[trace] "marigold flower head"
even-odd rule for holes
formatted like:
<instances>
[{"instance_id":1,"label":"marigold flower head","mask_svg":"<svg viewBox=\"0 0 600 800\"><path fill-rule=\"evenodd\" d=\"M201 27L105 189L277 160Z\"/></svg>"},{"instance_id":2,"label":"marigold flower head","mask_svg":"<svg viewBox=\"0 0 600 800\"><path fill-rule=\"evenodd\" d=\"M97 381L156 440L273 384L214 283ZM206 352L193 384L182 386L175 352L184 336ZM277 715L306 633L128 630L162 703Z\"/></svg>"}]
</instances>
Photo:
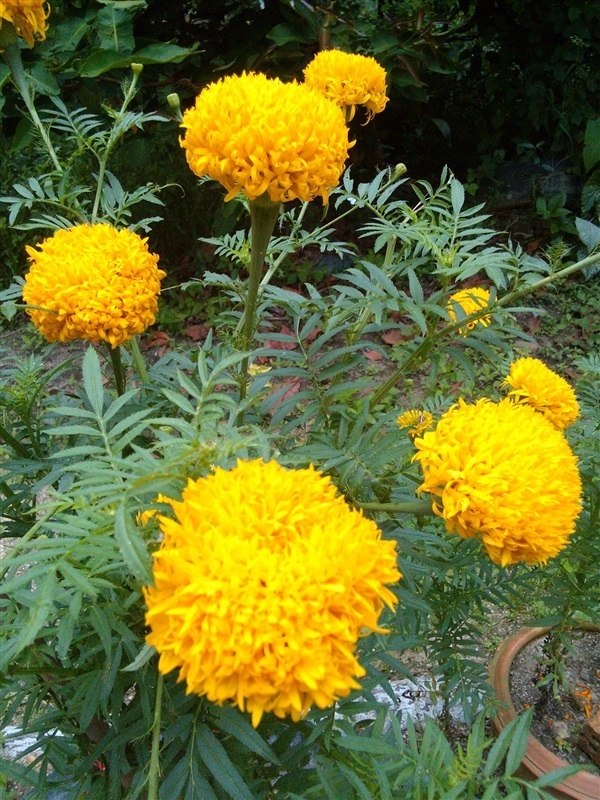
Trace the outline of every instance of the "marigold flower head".
<instances>
[{"instance_id":1,"label":"marigold flower head","mask_svg":"<svg viewBox=\"0 0 600 800\"><path fill-rule=\"evenodd\" d=\"M417 410L413 409L404 413L397 418L397 423L400 428L409 428L408 433L414 437L420 436L424 431L433 426L433 416L430 411Z\"/></svg>"},{"instance_id":2,"label":"marigold flower head","mask_svg":"<svg viewBox=\"0 0 600 800\"><path fill-rule=\"evenodd\" d=\"M26 303L37 308L26 309L32 321L48 341L66 342L75 339L109 342L113 348L145 330L154 321L158 306L157 297L160 291L160 280L167 274L157 267L158 257L148 251L147 240L128 230L118 230L104 223L58 230L37 247L26 247L31 263L23 290L23 297Z\"/></svg>"},{"instance_id":3,"label":"marigold flower head","mask_svg":"<svg viewBox=\"0 0 600 800\"><path fill-rule=\"evenodd\" d=\"M164 538L153 560L154 586L145 589L147 624L152 628L146 639L160 653L159 668L163 674L179 667L179 679L187 681L187 691L204 695L215 704L230 701L251 713L255 727L265 711L299 720L315 702L322 709L359 686L355 679L365 674L354 653L358 637L368 632L381 630L377 621L384 604L392 607L397 599L385 585L399 581L394 542L382 540L376 524L347 505L328 478L311 469L286 470L274 461L240 461L230 472L217 468L212 475L188 483L181 502L171 501L176 518L158 517Z\"/></svg>"},{"instance_id":4,"label":"marigold flower head","mask_svg":"<svg viewBox=\"0 0 600 800\"><path fill-rule=\"evenodd\" d=\"M244 74L240 76L229 76L207 86L196 99L195 105L184 113L182 126L187 130L181 143L185 150L189 166L197 176L208 175L222 184L228 191L226 202L242 190L251 201L267 192L270 201L311 200L318 196L326 202L331 189L337 185L347 157L350 144L343 117L338 108L308 86L271 79L262 74Z\"/></svg>"},{"instance_id":5,"label":"marigold flower head","mask_svg":"<svg viewBox=\"0 0 600 800\"><path fill-rule=\"evenodd\" d=\"M46 38L46 31L48 26L46 20L50 10L49 5L42 0L0 0L0 29L5 21L12 24L17 35L25 40L29 46L33 46L35 37L42 40Z\"/></svg>"},{"instance_id":6,"label":"marigold flower head","mask_svg":"<svg viewBox=\"0 0 600 800\"><path fill-rule=\"evenodd\" d=\"M435 429L414 442L419 451L413 458L421 463L424 479L418 491L426 491L440 498L434 505L434 511L445 519L447 530L466 538L476 537L482 541L492 561L503 566L522 561L529 564L542 564L559 553L567 545L581 507L581 483L576 459L562 433L530 406L515 404L508 398L497 404L483 398L472 406L461 400L442 416Z\"/></svg>"},{"instance_id":7,"label":"marigold flower head","mask_svg":"<svg viewBox=\"0 0 600 800\"><path fill-rule=\"evenodd\" d=\"M325 50L318 53L304 70L305 83L321 92L336 104L349 110L349 119L353 118L357 105L365 105L369 122L374 115L383 111L388 101L386 93L386 72L374 58L335 50Z\"/></svg>"},{"instance_id":8,"label":"marigold flower head","mask_svg":"<svg viewBox=\"0 0 600 800\"><path fill-rule=\"evenodd\" d=\"M530 357L525 357L517 360L511 364L509 374L501 386L512 387L508 394L515 402L528 404L542 414L559 429L563 429L573 424L579 415L579 407L574 390L565 379L554 372L541 361Z\"/></svg>"},{"instance_id":9,"label":"marigold flower head","mask_svg":"<svg viewBox=\"0 0 600 800\"><path fill-rule=\"evenodd\" d=\"M463 310L466 316L476 312L489 305L490 295L489 291L480 287L474 287L469 289L459 291L451 295L446 309L454 322L457 321L454 304L458 304ZM463 327L459 328L459 333L463 336L465 336L478 325L485 327L489 326L491 322L491 317L487 315L475 320L470 320Z\"/></svg>"}]
</instances>

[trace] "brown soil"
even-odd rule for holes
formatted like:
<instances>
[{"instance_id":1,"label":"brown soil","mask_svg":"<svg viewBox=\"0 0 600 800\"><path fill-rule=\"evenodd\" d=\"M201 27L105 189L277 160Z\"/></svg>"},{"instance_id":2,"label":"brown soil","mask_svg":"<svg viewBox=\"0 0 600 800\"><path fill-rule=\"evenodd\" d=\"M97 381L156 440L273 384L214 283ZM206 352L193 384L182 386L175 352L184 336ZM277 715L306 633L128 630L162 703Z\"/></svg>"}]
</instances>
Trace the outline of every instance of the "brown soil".
<instances>
[{"instance_id":1,"label":"brown soil","mask_svg":"<svg viewBox=\"0 0 600 800\"><path fill-rule=\"evenodd\" d=\"M553 695L551 686L540 688L536 685L540 679L540 664L543 657L542 647L543 639L535 641L522 650L514 660L510 677L511 697L518 713L530 707L534 709L531 732L546 748L562 759L574 764L581 764L593 772L600 772L577 744L583 726L590 715L600 708L600 633L572 633L573 652L565 657L565 670L568 682L568 689L562 692L558 698Z\"/></svg>"}]
</instances>

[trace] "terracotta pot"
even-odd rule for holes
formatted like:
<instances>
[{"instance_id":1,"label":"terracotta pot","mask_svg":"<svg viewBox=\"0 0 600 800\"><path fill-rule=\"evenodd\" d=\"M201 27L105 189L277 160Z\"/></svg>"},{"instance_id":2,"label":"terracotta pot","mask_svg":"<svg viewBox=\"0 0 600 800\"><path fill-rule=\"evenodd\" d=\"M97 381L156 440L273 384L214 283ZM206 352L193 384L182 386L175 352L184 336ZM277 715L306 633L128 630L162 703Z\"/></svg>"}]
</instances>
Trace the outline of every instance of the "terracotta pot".
<instances>
[{"instance_id":1,"label":"terracotta pot","mask_svg":"<svg viewBox=\"0 0 600 800\"><path fill-rule=\"evenodd\" d=\"M553 629L549 627L525 627L506 639L497 650L490 666L490 682L497 698L503 705L498 711L494 721L498 734L517 714L511 699L509 682L511 666L518 653L530 643L548 634ZM562 767L568 766L568 762L563 760L544 747L537 739L529 735L525 756L521 764L523 776L536 778ZM581 771L548 790L557 797L580 800L600 800L600 775L587 771ZM581 623L576 629L600 632L600 626L590 623Z\"/></svg>"}]
</instances>

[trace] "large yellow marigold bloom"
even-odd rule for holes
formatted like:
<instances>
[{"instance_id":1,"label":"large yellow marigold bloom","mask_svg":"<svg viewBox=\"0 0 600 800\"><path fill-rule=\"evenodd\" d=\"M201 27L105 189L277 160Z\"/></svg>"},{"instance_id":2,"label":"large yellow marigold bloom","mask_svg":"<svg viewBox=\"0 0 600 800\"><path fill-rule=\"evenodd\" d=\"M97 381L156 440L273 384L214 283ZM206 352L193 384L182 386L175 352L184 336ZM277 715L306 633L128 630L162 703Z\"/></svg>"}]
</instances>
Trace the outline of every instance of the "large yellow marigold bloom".
<instances>
[{"instance_id":1,"label":"large yellow marigold bloom","mask_svg":"<svg viewBox=\"0 0 600 800\"><path fill-rule=\"evenodd\" d=\"M58 230L37 247L26 247L31 263L23 290L23 298L27 304L38 307L27 309L29 316L48 341L81 339L96 342L102 340L116 347L153 324L158 307L157 297L160 291L160 280L167 274L157 267L158 257L148 251L147 240L128 230L118 230L107 224L101 223Z\"/></svg>"},{"instance_id":2,"label":"large yellow marigold bloom","mask_svg":"<svg viewBox=\"0 0 600 800\"><path fill-rule=\"evenodd\" d=\"M494 562L503 566L522 561L529 564L543 563L555 556L566 546L581 508L581 483L576 460L563 434L530 406L515 404L508 398L497 404L483 398L472 406L461 400L442 416L435 430L424 434L415 444L419 451L414 458L421 462L424 478L418 492L426 491L440 498L434 505L434 511L444 518L448 532L456 532L464 538L479 537Z\"/></svg>"},{"instance_id":3,"label":"large yellow marigold bloom","mask_svg":"<svg viewBox=\"0 0 600 800\"><path fill-rule=\"evenodd\" d=\"M457 321L454 304L460 305L466 315L472 314L488 306L490 298L490 292L486 289L479 287L474 287L469 289L459 291L451 295L446 309L454 322ZM489 326L491 321L491 316L487 315L478 319L467 322L465 326L459 328L459 333L463 336L465 336L478 325L485 327Z\"/></svg>"},{"instance_id":4,"label":"large yellow marigold bloom","mask_svg":"<svg viewBox=\"0 0 600 800\"><path fill-rule=\"evenodd\" d=\"M366 632L381 630L377 622L384 603L392 607L397 599L385 585L399 581L394 542L382 540L376 524L348 506L327 478L312 469L286 470L273 461L240 461L230 472L217 468L212 476L189 482L181 502L172 501L176 519L158 518L165 537L153 560L154 586L146 589L148 640L160 653L159 668L163 674L179 667L179 679L187 681L187 691L204 695L215 704L230 701L251 713L255 727L265 711L299 720L313 703L325 708L358 686L356 678L365 674L354 654L358 638Z\"/></svg>"},{"instance_id":5,"label":"large yellow marigold bloom","mask_svg":"<svg viewBox=\"0 0 600 800\"><path fill-rule=\"evenodd\" d=\"M516 360L511 364L509 373L502 385L511 388L509 395L515 402L528 404L540 412L559 429L563 429L573 424L579 415L579 405L574 391L567 381L547 367L542 361L529 357Z\"/></svg>"},{"instance_id":6,"label":"large yellow marigold bloom","mask_svg":"<svg viewBox=\"0 0 600 800\"><path fill-rule=\"evenodd\" d=\"M17 35L25 40L30 47L34 44L34 38L45 39L48 26L46 20L50 10L48 5L42 0L0 0L0 29L4 20L12 24Z\"/></svg>"},{"instance_id":7,"label":"large yellow marigold bloom","mask_svg":"<svg viewBox=\"0 0 600 800\"><path fill-rule=\"evenodd\" d=\"M186 131L182 142L190 168L199 176L207 175L221 183L229 191L225 199L229 200L242 190L251 201L266 193L273 202L298 199L308 201L318 196L326 203L330 190L338 184L350 146L343 116L337 107L309 87L269 78L262 74L244 74L240 76L230 76L209 85L198 96L194 107L185 112L182 124Z\"/></svg>"},{"instance_id":8,"label":"large yellow marigold bloom","mask_svg":"<svg viewBox=\"0 0 600 800\"><path fill-rule=\"evenodd\" d=\"M424 431L433 426L433 415L428 411L411 409L398 417L396 421L400 428L409 428L408 433L413 437L420 436Z\"/></svg>"},{"instance_id":9,"label":"large yellow marigold bloom","mask_svg":"<svg viewBox=\"0 0 600 800\"><path fill-rule=\"evenodd\" d=\"M352 119L357 105L365 105L369 121L374 115L383 111L388 101L386 93L386 72L374 58L361 55L351 54L337 50L325 50L317 54L304 70L305 83L321 92L329 99L348 110L348 118Z\"/></svg>"}]
</instances>

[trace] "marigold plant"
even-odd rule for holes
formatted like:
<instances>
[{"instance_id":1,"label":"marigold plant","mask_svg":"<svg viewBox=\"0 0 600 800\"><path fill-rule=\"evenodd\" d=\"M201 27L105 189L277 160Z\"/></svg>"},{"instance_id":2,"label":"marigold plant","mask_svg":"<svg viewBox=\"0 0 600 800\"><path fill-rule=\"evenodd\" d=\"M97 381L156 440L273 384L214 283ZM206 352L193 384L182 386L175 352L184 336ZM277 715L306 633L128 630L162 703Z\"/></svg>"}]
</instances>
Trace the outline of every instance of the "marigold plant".
<instances>
[{"instance_id":1,"label":"marigold plant","mask_svg":"<svg viewBox=\"0 0 600 800\"><path fill-rule=\"evenodd\" d=\"M386 72L374 58L335 50L326 50L317 54L304 70L305 83L323 93L325 97L348 110L348 119L353 119L357 105L365 105L369 122L374 115L383 111L388 101L386 93Z\"/></svg>"},{"instance_id":2,"label":"marigold plant","mask_svg":"<svg viewBox=\"0 0 600 800\"><path fill-rule=\"evenodd\" d=\"M4 25L4 21L12 24L17 35L25 40L30 47L34 44L35 39L45 40L46 36L47 24L47 17L50 11L49 5L42 0L0 0L0 28Z\"/></svg>"},{"instance_id":3,"label":"marigold plant","mask_svg":"<svg viewBox=\"0 0 600 800\"><path fill-rule=\"evenodd\" d=\"M189 166L197 176L207 175L221 183L227 190L226 200L230 200L242 190L251 201L265 194L274 202L300 199L306 202L320 196L326 203L330 190L338 184L348 153L349 143L347 129L339 109L316 91L305 85L281 82L261 74L244 74L240 76L230 76L209 85L198 96L194 106L185 112L182 124L186 131L181 143L185 150Z\"/></svg>"},{"instance_id":4,"label":"marigold plant","mask_svg":"<svg viewBox=\"0 0 600 800\"><path fill-rule=\"evenodd\" d=\"M428 411L412 409L400 415L397 419L397 423L400 428L408 428L408 434L414 437L419 436L425 431L433 426L433 415Z\"/></svg>"},{"instance_id":5,"label":"marigold plant","mask_svg":"<svg viewBox=\"0 0 600 800\"><path fill-rule=\"evenodd\" d=\"M113 348L142 332L154 322L158 307L157 297L160 291L160 281L167 274L157 267L158 256L148 251L147 240L128 230L117 230L106 223L57 230L37 247L26 247L31 263L23 291L23 298L31 307L27 311L33 322L48 341L68 341L76 339L108 342Z\"/></svg>"},{"instance_id":6,"label":"marigold plant","mask_svg":"<svg viewBox=\"0 0 600 800\"><path fill-rule=\"evenodd\" d=\"M458 291L450 296L446 309L454 322L457 322L456 312L454 306L456 303L461 307L466 315L472 314L488 306L490 298L490 292L486 289L479 287L472 288ZM469 320L463 327L459 328L459 333L463 336L465 336L478 325L485 327L490 326L491 318L488 314L476 320Z\"/></svg>"},{"instance_id":7,"label":"marigold plant","mask_svg":"<svg viewBox=\"0 0 600 800\"><path fill-rule=\"evenodd\" d=\"M574 390L566 380L553 371L538 359L528 357L519 359L511 364L509 373L502 385L510 388L509 395L515 402L528 404L544 415L547 419L559 429L563 429L573 424L579 415L579 405Z\"/></svg>"},{"instance_id":8,"label":"marigold plant","mask_svg":"<svg viewBox=\"0 0 600 800\"><path fill-rule=\"evenodd\" d=\"M164 539L154 558L153 574L155 585L146 589L148 640L160 653L159 670L165 674L179 667L179 679L187 681L187 689L220 704L228 700L251 713L255 727L265 711L299 720L313 703L323 708L358 687L356 678L365 674L355 655L356 640L366 632L381 631L378 620L384 604L393 607L396 597L385 585L399 581L394 542L383 540L376 524L348 506L327 478L311 468L286 470L274 461L240 461L230 472L219 468L210 476L189 482L181 502L172 501L176 519L159 517Z\"/></svg>"},{"instance_id":9,"label":"marigold plant","mask_svg":"<svg viewBox=\"0 0 600 800\"><path fill-rule=\"evenodd\" d=\"M480 538L493 562L504 566L522 561L529 564L542 564L559 553L567 544L581 509L581 482L576 459L562 433L530 406L516 404L507 398L497 404L483 398L472 406L461 400L442 416L435 429L414 441L419 452L413 457L420 462L425 477L418 492L428 492L440 499L434 503L434 511L445 519L447 530L466 538Z\"/></svg>"}]
</instances>

